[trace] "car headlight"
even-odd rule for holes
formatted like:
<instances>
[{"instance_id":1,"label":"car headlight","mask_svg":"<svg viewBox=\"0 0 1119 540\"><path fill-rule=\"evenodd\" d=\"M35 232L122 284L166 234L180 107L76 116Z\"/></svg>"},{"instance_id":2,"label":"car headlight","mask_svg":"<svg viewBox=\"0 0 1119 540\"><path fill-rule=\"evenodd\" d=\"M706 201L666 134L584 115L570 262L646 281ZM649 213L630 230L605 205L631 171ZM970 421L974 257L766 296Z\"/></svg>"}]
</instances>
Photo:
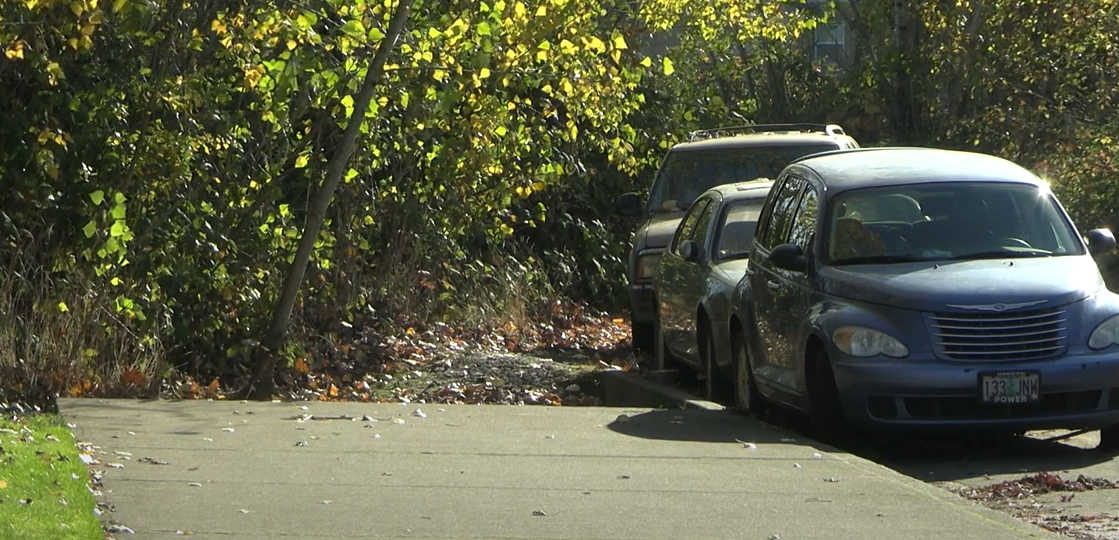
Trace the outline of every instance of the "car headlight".
<instances>
[{"instance_id":1,"label":"car headlight","mask_svg":"<svg viewBox=\"0 0 1119 540\"><path fill-rule=\"evenodd\" d=\"M1098 325L1089 336L1088 345L1092 350L1100 350L1108 347L1114 344L1119 344L1119 315L1115 315L1107 319Z\"/></svg>"},{"instance_id":2,"label":"car headlight","mask_svg":"<svg viewBox=\"0 0 1119 540\"><path fill-rule=\"evenodd\" d=\"M656 254L639 256L637 262L637 278L641 279L652 278L655 268L661 257L661 254Z\"/></svg>"},{"instance_id":3,"label":"car headlight","mask_svg":"<svg viewBox=\"0 0 1119 540\"><path fill-rule=\"evenodd\" d=\"M844 326L835 330L832 336L833 341L840 350L846 354L857 357L871 357L881 355L897 358L902 358L909 355L909 349L898 340L882 332L868 328L856 326Z\"/></svg>"}]
</instances>

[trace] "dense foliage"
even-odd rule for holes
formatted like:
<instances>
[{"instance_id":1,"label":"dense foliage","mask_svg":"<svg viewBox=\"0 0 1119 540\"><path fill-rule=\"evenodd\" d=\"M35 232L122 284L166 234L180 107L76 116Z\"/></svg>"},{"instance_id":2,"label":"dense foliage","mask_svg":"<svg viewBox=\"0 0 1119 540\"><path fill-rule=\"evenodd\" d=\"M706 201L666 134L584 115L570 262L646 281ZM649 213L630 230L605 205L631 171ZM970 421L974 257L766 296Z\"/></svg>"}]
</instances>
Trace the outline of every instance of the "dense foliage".
<instances>
[{"instance_id":1,"label":"dense foliage","mask_svg":"<svg viewBox=\"0 0 1119 540\"><path fill-rule=\"evenodd\" d=\"M746 0L415 0L399 40L386 42L397 0L259 1L16 0L0 4L0 112L0 235L0 375L21 389L34 378L50 391L122 381L142 393L176 370L234 380L246 371L251 352L268 327L308 215L308 203L321 186L355 106L358 90L380 45L394 43L313 251L292 326L301 336L326 334L348 326L441 320L464 327L531 319L540 307L560 296L616 309L624 298L624 250L632 224L611 214L618 193L646 188L665 148L694 128L750 121L828 121L841 123L863 143L890 142L972 148L1013 158L1049 177L1082 226L1119 225L1114 209L1119 93L1119 9L1109 0L881 2L855 0L826 4ZM847 47L833 61L813 60L811 42L830 21L845 22ZM289 359L299 355L300 339L284 350Z\"/></svg>"}]
</instances>

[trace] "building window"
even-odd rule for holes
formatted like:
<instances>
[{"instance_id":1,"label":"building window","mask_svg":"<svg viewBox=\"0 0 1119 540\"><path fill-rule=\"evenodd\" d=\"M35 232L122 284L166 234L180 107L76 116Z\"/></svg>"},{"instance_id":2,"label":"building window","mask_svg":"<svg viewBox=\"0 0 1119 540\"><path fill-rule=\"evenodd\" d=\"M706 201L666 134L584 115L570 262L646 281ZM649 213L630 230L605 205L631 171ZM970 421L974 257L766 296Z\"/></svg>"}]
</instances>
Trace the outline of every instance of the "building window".
<instances>
[{"instance_id":1,"label":"building window","mask_svg":"<svg viewBox=\"0 0 1119 540\"><path fill-rule=\"evenodd\" d=\"M812 60L817 61L829 61L836 64L844 65L846 58L846 40L847 28L845 23L841 20L833 20L826 23L818 24L813 34L814 40L812 51Z\"/></svg>"}]
</instances>

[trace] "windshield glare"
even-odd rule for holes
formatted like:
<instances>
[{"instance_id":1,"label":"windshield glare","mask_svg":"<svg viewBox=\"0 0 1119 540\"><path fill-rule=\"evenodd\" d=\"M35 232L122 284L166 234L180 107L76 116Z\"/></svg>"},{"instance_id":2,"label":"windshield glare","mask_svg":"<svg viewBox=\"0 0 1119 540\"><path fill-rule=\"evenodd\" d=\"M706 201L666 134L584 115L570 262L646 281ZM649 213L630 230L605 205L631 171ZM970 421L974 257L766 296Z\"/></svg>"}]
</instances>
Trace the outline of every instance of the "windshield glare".
<instances>
[{"instance_id":1,"label":"windshield glare","mask_svg":"<svg viewBox=\"0 0 1119 540\"><path fill-rule=\"evenodd\" d=\"M768 146L696 151L676 151L669 154L652 190L648 204L648 211L669 211L684 210L702 193L715 186L764 178L776 178L784 167L798 157L837 149L836 145L801 145L797 146Z\"/></svg>"},{"instance_id":2,"label":"windshield glare","mask_svg":"<svg viewBox=\"0 0 1119 540\"><path fill-rule=\"evenodd\" d=\"M765 199L747 199L732 203L728 206L719 229L716 253L719 259L739 258L749 254L751 250L757 222Z\"/></svg>"},{"instance_id":3,"label":"windshield glare","mask_svg":"<svg viewBox=\"0 0 1119 540\"><path fill-rule=\"evenodd\" d=\"M944 183L854 190L837 196L830 208L828 227L827 258L831 264L887 263L932 260L961 260L989 258L1040 257L1084 254L1084 247L1051 193L1030 185L1006 183Z\"/></svg>"}]
</instances>

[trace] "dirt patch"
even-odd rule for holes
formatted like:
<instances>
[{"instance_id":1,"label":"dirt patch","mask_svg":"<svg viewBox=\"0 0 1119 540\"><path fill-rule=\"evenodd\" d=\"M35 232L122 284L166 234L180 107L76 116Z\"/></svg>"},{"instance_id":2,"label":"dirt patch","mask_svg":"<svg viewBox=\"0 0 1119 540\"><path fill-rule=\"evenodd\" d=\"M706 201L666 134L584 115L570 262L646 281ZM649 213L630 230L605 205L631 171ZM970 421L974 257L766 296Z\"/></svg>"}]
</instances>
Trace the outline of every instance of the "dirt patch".
<instances>
[{"instance_id":1,"label":"dirt patch","mask_svg":"<svg viewBox=\"0 0 1119 540\"><path fill-rule=\"evenodd\" d=\"M1066 480L1058 475L1046 472L1041 472L1033 475L974 488L950 484L938 484L963 497L1001 511L1050 531L1073 538L1088 540L1119 539L1119 518L1107 512L1078 513L1076 508L1070 506L1079 493L1119 489L1119 483L1108 479L1081 475L1074 480Z\"/></svg>"}]
</instances>

